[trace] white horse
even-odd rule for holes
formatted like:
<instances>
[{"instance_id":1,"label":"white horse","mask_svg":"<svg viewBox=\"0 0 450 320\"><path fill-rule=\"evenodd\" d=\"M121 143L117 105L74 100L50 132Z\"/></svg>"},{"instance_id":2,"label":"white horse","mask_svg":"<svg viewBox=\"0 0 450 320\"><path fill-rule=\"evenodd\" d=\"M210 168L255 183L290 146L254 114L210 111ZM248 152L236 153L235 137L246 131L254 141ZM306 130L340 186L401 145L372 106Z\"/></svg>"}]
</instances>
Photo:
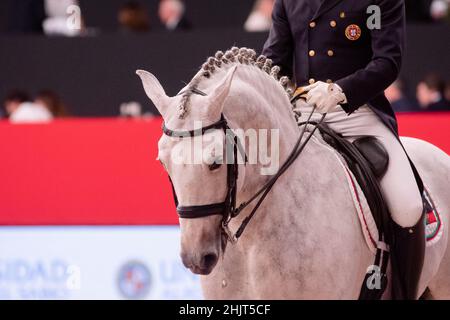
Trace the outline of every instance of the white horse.
<instances>
[{"instance_id":1,"label":"white horse","mask_svg":"<svg viewBox=\"0 0 450 320\"><path fill-rule=\"evenodd\" d=\"M277 182L237 243L222 249L221 225L222 217L218 215L195 219L180 219L181 231L181 255L183 262L192 272L200 274L204 296L208 299L357 299L368 266L373 263L374 257L365 242L344 171L331 150L313 136L299 158ZM186 88L176 97L168 97L157 79L148 72L138 71L147 94L163 116L167 128L174 130L193 130L195 121L202 121L204 126L217 122L223 114L232 129L279 129L279 147L280 163L284 162L299 137L299 131L286 90L286 78L278 79L278 67L271 67L271 61L262 57L257 59L253 50L234 48L224 54L220 52L208 60ZM420 295L428 288L433 298L450 299L450 253L447 249L450 206L450 157L433 145L416 139L403 138L405 145L442 215L444 233L440 241L428 249L419 288ZM182 139L163 135L159 142L159 157L171 177L180 204L184 206L197 206L223 202L227 191L227 166L216 166L213 171L207 164L172 163L171 154L175 149L183 157L191 154L192 148L205 148L208 142L192 147L192 138ZM271 176L260 175L262 164L240 164L237 191L237 204L250 198ZM250 210L251 206L230 222L230 228L236 230ZM389 287L383 298L390 298ZM224 135L220 129L214 131L219 134Z\"/></svg>"}]
</instances>

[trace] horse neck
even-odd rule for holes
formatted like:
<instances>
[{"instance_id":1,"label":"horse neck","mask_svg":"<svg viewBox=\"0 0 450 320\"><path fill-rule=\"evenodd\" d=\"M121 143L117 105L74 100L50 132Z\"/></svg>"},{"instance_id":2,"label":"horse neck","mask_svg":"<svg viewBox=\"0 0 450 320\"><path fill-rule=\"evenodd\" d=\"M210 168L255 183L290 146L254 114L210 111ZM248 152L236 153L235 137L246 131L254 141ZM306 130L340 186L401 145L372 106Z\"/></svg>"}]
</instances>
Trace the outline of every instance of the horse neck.
<instances>
[{"instance_id":1,"label":"horse neck","mask_svg":"<svg viewBox=\"0 0 450 320\"><path fill-rule=\"evenodd\" d=\"M230 94L225 103L223 113L233 127L246 131L250 129L259 134L263 129L268 130L268 136L273 128L279 131L279 166L284 162L293 148L299 135L299 132L288 96L280 84L267 74L252 66L241 66L236 73L230 92ZM245 166L246 176L243 189L244 193L243 197L247 196L245 190L249 190L249 194L253 192L269 179L267 175L261 175L262 166L258 160L258 164L254 165ZM248 144L245 150L249 150Z\"/></svg>"},{"instance_id":2,"label":"horse neck","mask_svg":"<svg viewBox=\"0 0 450 320\"><path fill-rule=\"evenodd\" d=\"M223 113L237 128L258 130L263 129L269 130L274 129L280 130L280 146L290 146L294 144L297 136L298 129L289 99L287 94L280 84L267 74L254 66L241 65L237 72L232 85L229 96L225 102Z\"/></svg>"}]
</instances>

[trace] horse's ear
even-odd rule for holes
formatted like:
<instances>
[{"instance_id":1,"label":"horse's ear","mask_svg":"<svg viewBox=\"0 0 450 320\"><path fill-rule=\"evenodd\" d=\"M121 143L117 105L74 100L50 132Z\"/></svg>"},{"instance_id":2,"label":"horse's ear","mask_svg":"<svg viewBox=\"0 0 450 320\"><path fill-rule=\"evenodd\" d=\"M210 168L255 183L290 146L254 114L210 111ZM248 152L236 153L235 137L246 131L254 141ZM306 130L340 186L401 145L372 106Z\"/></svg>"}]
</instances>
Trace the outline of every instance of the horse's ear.
<instances>
[{"instance_id":1,"label":"horse's ear","mask_svg":"<svg viewBox=\"0 0 450 320\"><path fill-rule=\"evenodd\" d=\"M162 86L155 76L147 71L141 70L137 70L136 73L141 79L143 84L144 89L147 95L151 100L162 116L164 117L165 110L166 110L169 104L169 98L166 94Z\"/></svg>"},{"instance_id":2,"label":"horse's ear","mask_svg":"<svg viewBox=\"0 0 450 320\"><path fill-rule=\"evenodd\" d=\"M216 87L211 94L209 99L211 100L210 111L212 107L213 108L216 109L217 113L221 113L222 111L225 100L229 94L230 89L235 73L237 69L237 66L235 66L231 69L230 69L225 77Z\"/></svg>"}]
</instances>

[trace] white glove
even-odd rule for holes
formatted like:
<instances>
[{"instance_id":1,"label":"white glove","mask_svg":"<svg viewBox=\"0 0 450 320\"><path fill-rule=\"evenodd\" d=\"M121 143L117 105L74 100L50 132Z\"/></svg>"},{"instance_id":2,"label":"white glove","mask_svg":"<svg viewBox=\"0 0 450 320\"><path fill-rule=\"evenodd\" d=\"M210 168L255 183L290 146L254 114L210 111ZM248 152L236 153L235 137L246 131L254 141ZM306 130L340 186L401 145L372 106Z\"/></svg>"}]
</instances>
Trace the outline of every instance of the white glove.
<instances>
[{"instance_id":1,"label":"white glove","mask_svg":"<svg viewBox=\"0 0 450 320\"><path fill-rule=\"evenodd\" d=\"M314 84L304 87L304 91L308 92L306 99L307 103L311 105L315 105L317 107L317 111L321 113L328 113L338 106L338 105L347 101L346 97L341 88L336 84L330 84L320 81L319 81Z\"/></svg>"}]
</instances>

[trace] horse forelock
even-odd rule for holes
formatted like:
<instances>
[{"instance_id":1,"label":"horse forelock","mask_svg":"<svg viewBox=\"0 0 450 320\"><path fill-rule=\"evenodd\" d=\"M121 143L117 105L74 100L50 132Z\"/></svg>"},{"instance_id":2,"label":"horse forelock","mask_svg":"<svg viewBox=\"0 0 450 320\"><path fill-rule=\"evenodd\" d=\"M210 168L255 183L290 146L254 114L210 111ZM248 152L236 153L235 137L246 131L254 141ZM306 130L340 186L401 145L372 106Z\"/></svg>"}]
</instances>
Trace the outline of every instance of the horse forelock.
<instances>
[{"instance_id":1,"label":"horse forelock","mask_svg":"<svg viewBox=\"0 0 450 320\"><path fill-rule=\"evenodd\" d=\"M201 82L212 78L221 71L227 70L236 65L241 65L252 66L259 72L263 72L271 76L273 80L278 82L291 98L293 94L293 90L289 83L291 83L289 78L285 76L281 77L279 75L281 69L278 65L273 65L273 61L263 55L257 56L255 50L246 48L233 47L225 52L221 51L217 51L215 55L208 58L199 71L192 79L185 89L179 106L178 115L178 119L183 119L188 115L190 99Z\"/></svg>"}]
</instances>

